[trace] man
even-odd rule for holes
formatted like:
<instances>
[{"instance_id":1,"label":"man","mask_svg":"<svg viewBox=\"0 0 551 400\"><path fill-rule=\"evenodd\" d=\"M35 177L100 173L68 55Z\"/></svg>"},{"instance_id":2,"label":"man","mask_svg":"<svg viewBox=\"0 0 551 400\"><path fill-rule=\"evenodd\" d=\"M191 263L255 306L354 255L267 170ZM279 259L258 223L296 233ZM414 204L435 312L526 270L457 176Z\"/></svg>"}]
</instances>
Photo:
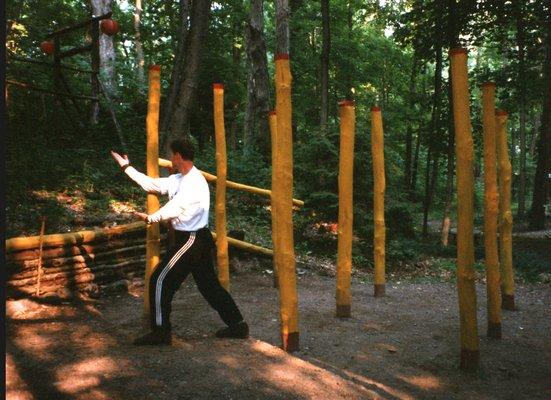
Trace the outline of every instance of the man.
<instances>
[{"instance_id":1,"label":"man","mask_svg":"<svg viewBox=\"0 0 551 400\"><path fill-rule=\"evenodd\" d=\"M156 267L151 276L149 288L151 332L135 340L135 345L155 345L171 343L171 326L170 322L171 302L175 293L190 272L192 274L199 290L210 306L217 311L227 327L216 331L216 337L239 338L248 338L248 327L230 294L221 286L214 271L212 252L214 242L208 224L210 201L209 187L203 175L193 164L194 154L193 146L189 140L177 139L170 144L173 168L179 172L166 178L151 178L132 167L127 156L111 151L111 155L125 173L147 192L168 195L169 201L154 214L134 213L147 224L170 220L175 232L175 245L167 251L163 259Z\"/></svg>"}]
</instances>

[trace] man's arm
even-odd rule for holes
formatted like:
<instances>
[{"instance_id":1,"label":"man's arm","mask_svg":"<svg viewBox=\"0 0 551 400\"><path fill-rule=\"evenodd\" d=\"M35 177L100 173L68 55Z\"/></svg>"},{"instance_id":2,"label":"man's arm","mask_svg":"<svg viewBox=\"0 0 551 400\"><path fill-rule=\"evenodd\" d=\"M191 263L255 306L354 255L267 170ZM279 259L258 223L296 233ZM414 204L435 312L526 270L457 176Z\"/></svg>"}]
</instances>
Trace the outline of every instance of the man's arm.
<instances>
[{"instance_id":1,"label":"man's arm","mask_svg":"<svg viewBox=\"0 0 551 400\"><path fill-rule=\"evenodd\" d=\"M119 166L129 177L146 191L150 193L166 194L168 185L168 178L152 178L138 171L133 167L131 166L127 155L122 156L114 151L111 151L111 155L115 161Z\"/></svg>"}]
</instances>

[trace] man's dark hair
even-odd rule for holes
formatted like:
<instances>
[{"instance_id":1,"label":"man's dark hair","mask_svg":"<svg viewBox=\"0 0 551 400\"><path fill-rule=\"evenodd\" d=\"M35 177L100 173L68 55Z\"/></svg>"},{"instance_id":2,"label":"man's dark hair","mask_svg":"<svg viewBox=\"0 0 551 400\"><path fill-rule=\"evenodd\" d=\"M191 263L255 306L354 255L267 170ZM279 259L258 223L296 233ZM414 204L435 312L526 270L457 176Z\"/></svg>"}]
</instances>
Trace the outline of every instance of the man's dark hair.
<instances>
[{"instance_id":1,"label":"man's dark hair","mask_svg":"<svg viewBox=\"0 0 551 400\"><path fill-rule=\"evenodd\" d=\"M170 148L173 153L179 153L182 158L186 160L193 161L194 159L194 147L192 142L189 139L183 138L173 140L170 144Z\"/></svg>"}]
</instances>

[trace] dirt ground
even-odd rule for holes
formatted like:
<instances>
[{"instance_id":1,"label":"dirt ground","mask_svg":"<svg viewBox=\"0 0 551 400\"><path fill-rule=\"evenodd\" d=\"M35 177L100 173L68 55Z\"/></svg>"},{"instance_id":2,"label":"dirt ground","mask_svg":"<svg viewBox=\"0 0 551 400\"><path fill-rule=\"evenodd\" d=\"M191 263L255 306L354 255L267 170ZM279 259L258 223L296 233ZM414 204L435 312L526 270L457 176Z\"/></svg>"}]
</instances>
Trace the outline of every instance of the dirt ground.
<instances>
[{"instance_id":1,"label":"dirt ground","mask_svg":"<svg viewBox=\"0 0 551 400\"><path fill-rule=\"evenodd\" d=\"M289 354L279 349L278 290L273 288L271 275L261 269L232 275L232 293L250 325L251 337L246 340L219 340L212 334L222 323L199 294L192 279L186 281L174 299L172 319L175 337L172 347L133 347L130 340L142 332L143 285L137 279L127 288L102 294L98 299L84 298L53 304L48 300L7 300L7 399L14 399L397 399L551 399L551 286L547 284L520 284L516 298L519 310L503 313L503 340L485 338L485 286L478 284L481 371L475 374L463 374L458 371L459 333L456 289L454 283L418 283L396 280L387 284L387 297L375 299L372 295L372 284L357 276L353 280L353 318L335 319L334 278L302 269L298 277L301 351Z\"/></svg>"}]
</instances>

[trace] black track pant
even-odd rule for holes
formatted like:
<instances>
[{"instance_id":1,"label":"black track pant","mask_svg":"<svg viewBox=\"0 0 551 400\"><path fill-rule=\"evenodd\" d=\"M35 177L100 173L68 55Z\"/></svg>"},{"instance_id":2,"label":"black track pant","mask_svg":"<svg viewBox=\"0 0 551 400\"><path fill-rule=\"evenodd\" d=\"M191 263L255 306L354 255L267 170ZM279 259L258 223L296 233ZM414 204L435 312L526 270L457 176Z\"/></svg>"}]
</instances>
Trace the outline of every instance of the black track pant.
<instances>
[{"instance_id":1,"label":"black track pant","mask_svg":"<svg viewBox=\"0 0 551 400\"><path fill-rule=\"evenodd\" d=\"M151 325L151 329L171 329L170 319L171 303L174 295L185 279L191 272L200 292L212 308L218 312L222 320L228 325L232 325L242 321L242 316L230 294L222 287L214 270L212 251L214 247L214 243L211 232L207 227L194 232L175 231L175 246L168 250L163 259L156 267L151 277L149 286Z\"/></svg>"}]
</instances>

